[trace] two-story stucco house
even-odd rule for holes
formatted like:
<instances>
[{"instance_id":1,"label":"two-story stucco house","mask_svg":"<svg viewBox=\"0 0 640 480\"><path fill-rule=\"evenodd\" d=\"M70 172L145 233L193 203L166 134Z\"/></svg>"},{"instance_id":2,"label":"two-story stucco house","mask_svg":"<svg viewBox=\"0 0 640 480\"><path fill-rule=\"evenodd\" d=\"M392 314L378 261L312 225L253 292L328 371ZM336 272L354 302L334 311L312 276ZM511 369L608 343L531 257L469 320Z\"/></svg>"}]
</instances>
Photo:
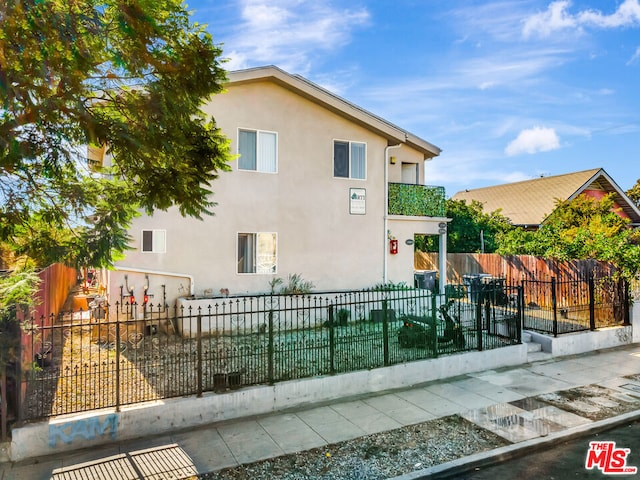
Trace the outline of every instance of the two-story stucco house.
<instances>
[{"instance_id":1,"label":"two-story stucco house","mask_svg":"<svg viewBox=\"0 0 640 480\"><path fill-rule=\"evenodd\" d=\"M424 186L424 162L438 155L441 149L304 79L271 66L228 73L227 93L216 95L204 108L232 142L232 150L239 155L229 172L223 172L213 186L216 214L201 221L181 217L176 208L135 219L131 231L133 248L108 276L111 301L122 300L131 290L139 302L146 291L152 303L171 302L184 295L220 295L221 291L234 295L269 292L269 281L278 276L286 280L289 274L298 274L315 285L316 290L362 289L385 282L414 284L414 234L439 235L441 248L445 248L444 188Z\"/></svg>"}]
</instances>

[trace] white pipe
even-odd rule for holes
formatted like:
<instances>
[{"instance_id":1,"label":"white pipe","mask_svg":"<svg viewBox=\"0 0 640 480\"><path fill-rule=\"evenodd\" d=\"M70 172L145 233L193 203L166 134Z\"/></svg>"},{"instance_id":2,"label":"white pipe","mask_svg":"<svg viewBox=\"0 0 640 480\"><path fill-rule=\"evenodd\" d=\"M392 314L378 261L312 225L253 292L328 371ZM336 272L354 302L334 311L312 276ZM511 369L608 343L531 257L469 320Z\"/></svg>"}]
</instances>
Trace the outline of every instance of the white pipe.
<instances>
[{"instance_id":1,"label":"white pipe","mask_svg":"<svg viewBox=\"0 0 640 480\"><path fill-rule=\"evenodd\" d=\"M447 280L447 241L448 229L446 229L445 233L439 235L439 266L438 266L440 274L440 293L445 295Z\"/></svg>"},{"instance_id":2,"label":"white pipe","mask_svg":"<svg viewBox=\"0 0 640 480\"><path fill-rule=\"evenodd\" d=\"M183 278L188 278L190 282L190 286L189 291L191 296L194 296L195 289L194 286L194 279L192 275L187 274L170 272L147 269L129 267L121 266L115 266L114 268L115 270L132 272L135 273L142 273L156 275L169 276Z\"/></svg>"},{"instance_id":3,"label":"white pipe","mask_svg":"<svg viewBox=\"0 0 640 480\"><path fill-rule=\"evenodd\" d=\"M388 239L388 187L389 189L388 180L389 150L396 148L400 148L402 144L393 145L385 147L385 151L384 158L385 156L384 179L384 219L383 223L384 229L384 235L383 248L384 252L383 257L383 285L387 283L388 269L388 252L389 248Z\"/></svg>"}]
</instances>

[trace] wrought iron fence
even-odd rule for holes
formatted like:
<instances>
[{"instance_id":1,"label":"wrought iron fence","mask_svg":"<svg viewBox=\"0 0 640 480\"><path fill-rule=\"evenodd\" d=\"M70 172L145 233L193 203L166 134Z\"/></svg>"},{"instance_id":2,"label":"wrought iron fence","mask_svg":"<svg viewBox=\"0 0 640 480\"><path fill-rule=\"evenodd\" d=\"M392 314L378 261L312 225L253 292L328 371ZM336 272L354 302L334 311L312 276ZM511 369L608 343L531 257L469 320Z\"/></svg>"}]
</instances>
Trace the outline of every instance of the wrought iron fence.
<instances>
[{"instance_id":1,"label":"wrought iron fence","mask_svg":"<svg viewBox=\"0 0 640 480\"><path fill-rule=\"evenodd\" d=\"M522 281L524 305L523 328L556 336L563 334L625 324L629 324L629 288L626 281L610 276L595 277L590 275L582 278L564 279L553 278L549 281L527 280Z\"/></svg>"},{"instance_id":2,"label":"wrought iron fence","mask_svg":"<svg viewBox=\"0 0 640 480\"><path fill-rule=\"evenodd\" d=\"M49 322L42 318L31 322L31 349L36 352L32 366L23 365L19 373L19 418L25 420L166 398L201 394L206 391L224 391L241 387L374 368L472 350L492 349L519 343L521 336L521 300L499 304L487 299L471 301L465 289L448 290L447 295L432 294L429 290L378 290L309 295L272 295L211 300L206 307L174 307L126 304L58 315Z\"/></svg>"}]
</instances>

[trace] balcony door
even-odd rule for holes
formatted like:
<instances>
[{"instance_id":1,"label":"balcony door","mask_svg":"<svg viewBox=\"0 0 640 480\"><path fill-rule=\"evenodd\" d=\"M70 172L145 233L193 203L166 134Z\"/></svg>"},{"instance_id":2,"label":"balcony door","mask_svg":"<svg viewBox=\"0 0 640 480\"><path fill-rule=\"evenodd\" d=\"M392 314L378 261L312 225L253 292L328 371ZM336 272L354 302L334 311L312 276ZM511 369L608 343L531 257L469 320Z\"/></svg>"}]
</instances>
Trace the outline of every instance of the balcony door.
<instances>
[{"instance_id":1,"label":"balcony door","mask_svg":"<svg viewBox=\"0 0 640 480\"><path fill-rule=\"evenodd\" d=\"M419 184L419 164L411 163L405 163L403 162L401 166L401 179L402 183L407 184Z\"/></svg>"}]
</instances>

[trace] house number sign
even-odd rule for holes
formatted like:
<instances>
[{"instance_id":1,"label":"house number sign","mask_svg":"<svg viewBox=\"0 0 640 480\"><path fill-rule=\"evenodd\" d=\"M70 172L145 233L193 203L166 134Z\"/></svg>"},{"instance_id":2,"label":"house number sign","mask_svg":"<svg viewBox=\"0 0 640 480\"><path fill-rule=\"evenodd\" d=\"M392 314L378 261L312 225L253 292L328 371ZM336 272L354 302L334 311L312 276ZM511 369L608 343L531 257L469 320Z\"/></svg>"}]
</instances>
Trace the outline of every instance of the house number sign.
<instances>
[{"instance_id":1,"label":"house number sign","mask_svg":"<svg viewBox=\"0 0 640 480\"><path fill-rule=\"evenodd\" d=\"M366 215L366 189L360 188L350 188L349 193L349 208L350 214L357 215Z\"/></svg>"}]
</instances>

